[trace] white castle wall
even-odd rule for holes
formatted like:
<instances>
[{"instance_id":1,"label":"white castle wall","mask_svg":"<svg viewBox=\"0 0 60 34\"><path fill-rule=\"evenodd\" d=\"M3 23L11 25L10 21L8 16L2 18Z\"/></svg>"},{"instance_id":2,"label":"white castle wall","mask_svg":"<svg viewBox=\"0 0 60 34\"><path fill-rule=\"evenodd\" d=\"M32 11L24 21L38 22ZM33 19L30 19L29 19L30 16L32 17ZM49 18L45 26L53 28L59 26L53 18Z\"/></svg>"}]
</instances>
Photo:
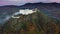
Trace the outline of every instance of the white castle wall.
<instances>
[{"instance_id":1,"label":"white castle wall","mask_svg":"<svg viewBox=\"0 0 60 34\"><path fill-rule=\"evenodd\" d=\"M37 12L32 10L26 9L24 10L19 10L19 12L14 13L12 17L13 18L20 18L20 16L15 17L14 15L22 14L25 15L31 14L35 12Z\"/></svg>"}]
</instances>

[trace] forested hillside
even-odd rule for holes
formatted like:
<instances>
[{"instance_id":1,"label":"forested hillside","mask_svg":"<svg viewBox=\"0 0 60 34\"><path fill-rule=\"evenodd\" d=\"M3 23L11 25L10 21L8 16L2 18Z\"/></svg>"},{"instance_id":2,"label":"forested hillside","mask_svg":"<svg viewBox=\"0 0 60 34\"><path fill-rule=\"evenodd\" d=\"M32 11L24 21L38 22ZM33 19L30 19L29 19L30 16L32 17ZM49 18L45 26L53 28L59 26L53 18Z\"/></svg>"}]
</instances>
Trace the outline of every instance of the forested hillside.
<instances>
[{"instance_id":1,"label":"forested hillside","mask_svg":"<svg viewBox=\"0 0 60 34\"><path fill-rule=\"evenodd\" d=\"M46 15L41 12L39 11L41 10L36 10L38 11L31 14L27 15L18 14L20 15L17 15L21 17L19 19L15 18L11 18L6 22L2 28L4 28L1 30L4 30L0 33L4 32L2 33L6 34L60 34L60 20L56 19L55 19L52 17L50 17Z\"/></svg>"}]
</instances>

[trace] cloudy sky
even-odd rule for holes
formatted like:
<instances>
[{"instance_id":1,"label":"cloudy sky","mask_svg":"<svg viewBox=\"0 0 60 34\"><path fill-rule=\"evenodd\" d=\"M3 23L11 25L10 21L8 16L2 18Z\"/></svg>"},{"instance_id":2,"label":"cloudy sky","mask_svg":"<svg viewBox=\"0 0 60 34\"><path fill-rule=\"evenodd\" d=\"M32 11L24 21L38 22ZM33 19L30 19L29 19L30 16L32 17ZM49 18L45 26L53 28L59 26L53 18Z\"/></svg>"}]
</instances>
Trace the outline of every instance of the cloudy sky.
<instances>
[{"instance_id":1,"label":"cloudy sky","mask_svg":"<svg viewBox=\"0 0 60 34\"><path fill-rule=\"evenodd\" d=\"M60 0L0 0L0 6L3 5L22 5L29 2L32 3L39 2L43 2L47 3L54 2L60 3Z\"/></svg>"}]
</instances>

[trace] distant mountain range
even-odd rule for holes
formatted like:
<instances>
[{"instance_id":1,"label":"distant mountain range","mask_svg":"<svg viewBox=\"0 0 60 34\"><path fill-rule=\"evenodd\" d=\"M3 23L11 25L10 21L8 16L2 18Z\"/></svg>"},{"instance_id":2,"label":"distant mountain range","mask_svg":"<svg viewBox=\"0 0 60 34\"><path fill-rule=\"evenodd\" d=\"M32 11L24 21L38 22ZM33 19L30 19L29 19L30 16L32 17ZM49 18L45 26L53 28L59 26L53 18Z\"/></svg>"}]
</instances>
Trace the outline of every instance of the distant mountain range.
<instances>
[{"instance_id":1,"label":"distant mountain range","mask_svg":"<svg viewBox=\"0 0 60 34\"><path fill-rule=\"evenodd\" d=\"M0 6L0 23L5 22L5 19L9 16L10 17L13 13L17 12L21 9L32 9L37 8L43 13L49 16L54 16L52 17L60 19L60 4L58 3L43 3L39 2L41 3L27 3L24 5L19 6L13 5ZM6 18L6 16L7 16L7 17Z\"/></svg>"}]
</instances>

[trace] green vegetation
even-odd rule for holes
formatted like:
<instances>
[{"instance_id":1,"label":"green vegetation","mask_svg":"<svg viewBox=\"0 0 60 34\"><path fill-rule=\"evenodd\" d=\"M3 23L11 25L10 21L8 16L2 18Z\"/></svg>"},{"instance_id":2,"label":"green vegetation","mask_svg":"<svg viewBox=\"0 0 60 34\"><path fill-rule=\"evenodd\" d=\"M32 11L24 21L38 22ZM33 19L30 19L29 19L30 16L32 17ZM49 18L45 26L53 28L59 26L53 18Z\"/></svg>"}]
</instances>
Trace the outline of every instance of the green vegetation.
<instances>
[{"instance_id":1,"label":"green vegetation","mask_svg":"<svg viewBox=\"0 0 60 34\"><path fill-rule=\"evenodd\" d=\"M37 9L37 12L27 15L19 15L20 17L21 18L17 19L12 18L7 22L6 23L4 26L4 32L6 32L7 33L8 31L8 34L15 32L13 33L19 34L17 33L22 34L59 34L60 30L59 32L60 28L60 20L56 20L53 18L49 17L46 15L45 15L39 11ZM11 33L9 33L9 32L10 32Z\"/></svg>"}]
</instances>

